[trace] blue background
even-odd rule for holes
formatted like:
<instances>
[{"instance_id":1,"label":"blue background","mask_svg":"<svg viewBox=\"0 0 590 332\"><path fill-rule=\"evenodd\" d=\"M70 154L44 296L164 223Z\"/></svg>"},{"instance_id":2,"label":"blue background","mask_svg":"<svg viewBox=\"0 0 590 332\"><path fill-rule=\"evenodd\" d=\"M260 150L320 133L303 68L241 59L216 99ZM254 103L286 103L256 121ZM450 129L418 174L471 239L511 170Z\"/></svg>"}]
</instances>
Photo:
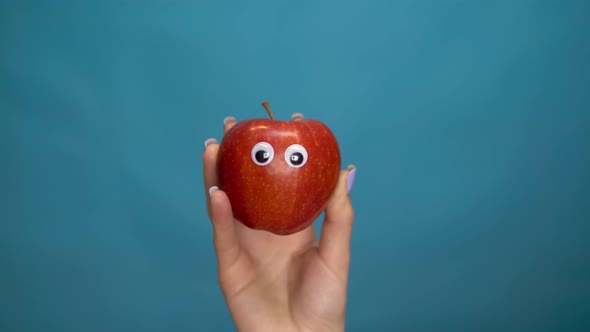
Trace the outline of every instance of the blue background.
<instances>
[{"instance_id":1,"label":"blue background","mask_svg":"<svg viewBox=\"0 0 590 332\"><path fill-rule=\"evenodd\" d=\"M205 331L234 329L217 284L211 228L205 212L200 160L205 138L221 137L222 119L230 114L240 119L266 116L259 102L268 98L278 118L287 119L295 111L326 122L339 138L344 164L355 164L359 170L353 196L357 217L354 230L347 324L350 331L461 331L590 330L590 2L586 1L147 1L3 1L0 7L0 104L1 116L0 331Z\"/></svg>"}]
</instances>

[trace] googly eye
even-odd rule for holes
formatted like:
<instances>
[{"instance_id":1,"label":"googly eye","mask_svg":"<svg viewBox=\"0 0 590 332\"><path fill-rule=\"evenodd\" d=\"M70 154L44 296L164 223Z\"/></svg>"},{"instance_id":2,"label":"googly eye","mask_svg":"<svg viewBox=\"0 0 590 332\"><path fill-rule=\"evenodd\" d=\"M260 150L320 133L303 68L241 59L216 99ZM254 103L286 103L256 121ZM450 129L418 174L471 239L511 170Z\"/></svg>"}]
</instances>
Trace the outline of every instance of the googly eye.
<instances>
[{"instance_id":1,"label":"googly eye","mask_svg":"<svg viewBox=\"0 0 590 332\"><path fill-rule=\"evenodd\" d=\"M308 158L308 154L305 148L301 145L297 144L293 144L286 149L285 156L285 160L289 166L297 168L302 167L306 162Z\"/></svg>"},{"instance_id":2,"label":"googly eye","mask_svg":"<svg viewBox=\"0 0 590 332\"><path fill-rule=\"evenodd\" d=\"M274 152L273 148L269 143L265 142L259 142L252 148L251 153L251 158L257 165L264 166L270 163L274 156Z\"/></svg>"}]
</instances>

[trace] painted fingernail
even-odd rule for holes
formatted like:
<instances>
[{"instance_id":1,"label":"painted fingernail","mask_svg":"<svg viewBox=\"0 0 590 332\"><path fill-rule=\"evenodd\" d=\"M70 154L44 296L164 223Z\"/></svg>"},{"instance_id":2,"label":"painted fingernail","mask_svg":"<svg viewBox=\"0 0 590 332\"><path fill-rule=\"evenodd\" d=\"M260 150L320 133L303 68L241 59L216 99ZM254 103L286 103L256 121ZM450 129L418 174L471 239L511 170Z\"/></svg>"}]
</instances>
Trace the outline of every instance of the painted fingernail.
<instances>
[{"instance_id":1,"label":"painted fingernail","mask_svg":"<svg viewBox=\"0 0 590 332\"><path fill-rule=\"evenodd\" d=\"M223 121L225 127L226 126L231 123L236 122L237 122L236 118L232 116L230 116L226 117Z\"/></svg>"},{"instance_id":2,"label":"painted fingernail","mask_svg":"<svg viewBox=\"0 0 590 332\"><path fill-rule=\"evenodd\" d=\"M218 141L214 138L210 138L208 139L204 142L204 146L206 150L207 148L210 144L216 144L217 142Z\"/></svg>"},{"instance_id":3,"label":"painted fingernail","mask_svg":"<svg viewBox=\"0 0 590 332\"><path fill-rule=\"evenodd\" d=\"M295 113L291 116L291 120L296 121L302 120L304 117L302 113L297 113L299 112Z\"/></svg>"},{"instance_id":4,"label":"painted fingernail","mask_svg":"<svg viewBox=\"0 0 590 332\"><path fill-rule=\"evenodd\" d=\"M220 189L216 186L213 186L209 188L209 196L212 197L212 194L216 191Z\"/></svg>"},{"instance_id":5,"label":"painted fingernail","mask_svg":"<svg viewBox=\"0 0 590 332\"><path fill-rule=\"evenodd\" d=\"M356 167L352 165L351 165L346 168L350 171L349 172L347 179L347 192L350 193L353 187L355 181L356 173Z\"/></svg>"}]
</instances>

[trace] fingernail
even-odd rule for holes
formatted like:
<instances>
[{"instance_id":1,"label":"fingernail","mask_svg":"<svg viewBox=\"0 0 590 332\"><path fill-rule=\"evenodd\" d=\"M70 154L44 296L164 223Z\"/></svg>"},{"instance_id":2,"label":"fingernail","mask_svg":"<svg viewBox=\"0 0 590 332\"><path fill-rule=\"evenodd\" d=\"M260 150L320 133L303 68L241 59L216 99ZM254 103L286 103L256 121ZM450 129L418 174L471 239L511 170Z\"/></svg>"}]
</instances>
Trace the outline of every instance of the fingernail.
<instances>
[{"instance_id":1,"label":"fingernail","mask_svg":"<svg viewBox=\"0 0 590 332\"><path fill-rule=\"evenodd\" d=\"M350 171L349 172L347 179L347 192L350 193L353 187L355 181L356 173L356 167L352 165L351 165L346 168Z\"/></svg>"},{"instance_id":2,"label":"fingernail","mask_svg":"<svg viewBox=\"0 0 590 332\"><path fill-rule=\"evenodd\" d=\"M209 188L209 196L211 197L214 192L220 189L216 186L213 186Z\"/></svg>"},{"instance_id":3,"label":"fingernail","mask_svg":"<svg viewBox=\"0 0 590 332\"><path fill-rule=\"evenodd\" d=\"M225 127L226 126L230 123L237 122L236 118L232 116L230 116L226 117L223 121Z\"/></svg>"},{"instance_id":4,"label":"fingernail","mask_svg":"<svg viewBox=\"0 0 590 332\"><path fill-rule=\"evenodd\" d=\"M299 112L295 113L291 116L291 120L295 121L302 120L304 117L302 113L297 113Z\"/></svg>"},{"instance_id":5,"label":"fingernail","mask_svg":"<svg viewBox=\"0 0 590 332\"><path fill-rule=\"evenodd\" d=\"M208 146L208 145L212 144L216 144L217 142L218 141L214 138L210 138L208 139L204 142L204 146L206 150Z\"/></svg>"}]
</instances>

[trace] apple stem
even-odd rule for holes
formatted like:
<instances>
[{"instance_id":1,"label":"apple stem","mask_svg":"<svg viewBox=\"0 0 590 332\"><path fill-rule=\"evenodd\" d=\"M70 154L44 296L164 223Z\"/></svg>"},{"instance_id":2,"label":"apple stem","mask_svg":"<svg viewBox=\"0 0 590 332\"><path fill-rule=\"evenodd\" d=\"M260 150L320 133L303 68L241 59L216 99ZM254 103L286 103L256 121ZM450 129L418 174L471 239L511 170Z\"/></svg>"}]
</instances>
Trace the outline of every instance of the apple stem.
<instances>
[{"instance_id":1,"label":"apple stem","mask_svg":"<svg viewBox=\"0 0 590 332\"><path fill-rule=\"evenodd\" d=\"M274 114L273 113L271 109L268 101L264 101L263 100L262 105L265 109L269 115L271 119L271 120L275 120Z\"/></svg>"}]
</instances>

